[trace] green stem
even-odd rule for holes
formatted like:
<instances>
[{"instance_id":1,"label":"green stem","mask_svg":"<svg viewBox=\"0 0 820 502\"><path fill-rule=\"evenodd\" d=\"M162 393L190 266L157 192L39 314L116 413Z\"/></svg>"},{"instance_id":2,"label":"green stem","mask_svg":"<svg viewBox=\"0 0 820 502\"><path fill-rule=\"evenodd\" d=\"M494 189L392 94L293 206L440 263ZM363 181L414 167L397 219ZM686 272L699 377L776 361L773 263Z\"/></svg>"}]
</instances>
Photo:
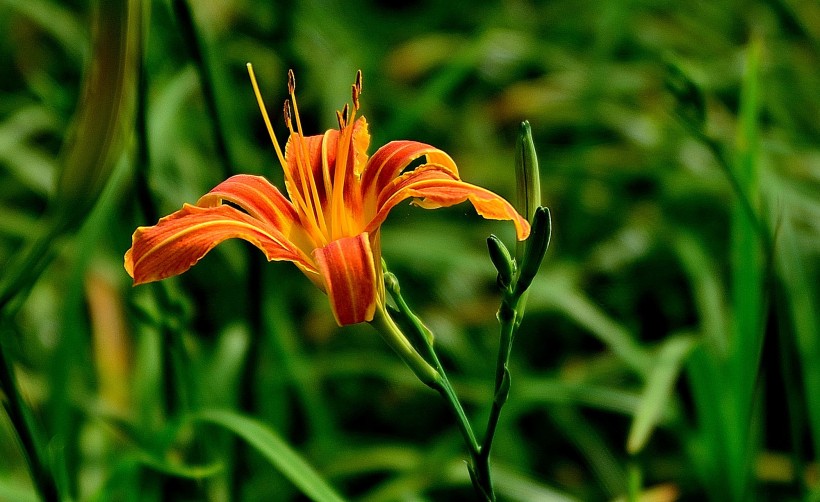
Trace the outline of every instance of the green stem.
<instances>
[{"instance_id":1,"label":"green stem","mask_svg":"<svg viewBox=\"0 0 820 502\"><path fill-rule=\"evenodd\" d=\"M471 425L441 362L438 357L433 344L433 337L430 331L410 308L402 296L398 287L390 291L392 296L405 320L416 332L417 337L423 346L428 357L441 377L434 387L446 400L455 416L459 427L472 456L478 455L479 449L479 444L472 429Z\"/></svg>"},{"instance_id":2,"label":"green stem","mask_svg":"<svg viewBox=\"0 0 820 502\"><path fill-rule=\"evenodd\" d=\"M504 294L498 317L501 324L501 333L496 368L496 375L493 399L484 437L476 463L476 473L480 480L485 480L489 493L494 494L490 470L490 455L502 408L508 399L510 379L508 365L517 322L521 315L518 311L518 307L521 296L510 292L508 288Z\"/></svg>"},{"instance_id":3,"label":"green stem","mask_svg":"<svg viewBox=\"0 0 820 502\"><path fill-rule=\"evenodd\" d=\"M434 389L438 390L442 377L426 360L422 358L408 340L404 334L385 310L382 303L378 303L374 317L370 324L377 330L384 340L399 356L422 382L426 385Z\"/></svg>"},{"instance_id":4,"label":"green stem","mask_svg":"<svg viewBox=\"0 0 820 502\"><path fill-rule=\"evenodd\" d=\"M430 331L410 308L401 294L397 279L386 270L385 275L390 293L406 323L415 330L416 340L424 349L428 358L432 361L439 378L431 386L443 397L455 419L458 427L470 454L471 462L470 470L475 490L488 500L495 500L492 489L492 484L489 469L481 469L482 462L481 458L482 452L469 420L448 377L445 369L438 358L433 342L434 338Z\"/></svg>"},{"instance_id":5,"label":"green stem","mask_svg":"<svg viewBox=\"0 0 820 502\"><path fill-rule=\"evenodd\" d=\"M43 457L42 450L38 448L35 433L24 401L19 391L11 366L7 360L5 352L0 343L0 389L6 395L2 403L17 434L35 486L42 499L47 502L56 502L60 500L56 482Z\"/></svg>"}]
</instances>

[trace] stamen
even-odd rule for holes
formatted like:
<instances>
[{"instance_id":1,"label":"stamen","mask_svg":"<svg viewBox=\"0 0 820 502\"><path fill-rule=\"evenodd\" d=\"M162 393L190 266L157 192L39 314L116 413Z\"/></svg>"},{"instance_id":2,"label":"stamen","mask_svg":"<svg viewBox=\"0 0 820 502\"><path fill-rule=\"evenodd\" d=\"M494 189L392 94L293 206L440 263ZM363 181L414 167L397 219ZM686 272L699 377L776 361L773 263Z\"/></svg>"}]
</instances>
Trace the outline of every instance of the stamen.
<instances>
[{"instance_id":1,"label":"stamen","mask_svg":"<svg viewBox=\"0 0 820 502\"><path fill-rule=\"evenodd\" d=\"M283 114L285 122L290 132L293 133L291 109L290 103L289 99L285 99L283 107Z\"/></svg>"},{"instance_id":2,"label":"stamen","mask_svg":"<svg viewBox=\"0 0 820 502\"><path fill-rule=\"evenodd\" d=\"M336 113L337 119L339 126L340 130L345 128L345 124L344 117L341 112L337 110Z\"/></svg>"},{"instance_id":3,"label":"stamen","mask_svg":"<svg viewBox=\"0 0 820 502\"><path fill-rule=\"evenodd\" d=\"M313 171L312 166L309 165L310 159L307 153L305 146L304 136L301 124L295 92L295 75L292 69L288 70L288 87L290 99L286 101L286 120L292 136L291 137L296 139L294 146L299 151L295 153L298 167L301 172L302 184L305 201L312 205L312 212L317 223L323 233L327 233L327 227L319 198ZM291 122L292 115L295 116L298 134L294 134ZM291 116L290 108L292 104L293 112Z\"/></svg>"},{"instance_id":4,"label":"stamen","mask_svg":"<svg viewBox=\"0 0 820 502\"><path fill-rule=\"evenodd\" d=\"M340 117L340 134L337 148L336 165L333 187L333 191L331 207L333 216L332 223L333 239L348 235L351 230L351 222L346 210L344 199L345 189L351 190L353 187L345 187L348 169L354 169L347 164L352 141L352 135L356 111L351 112L349 105L345 104L341 112L337 112L337 117Z\"/></svg>"},{"instance_id":5,"label":"stamen","mask_svg":"<svg viewBox=\"0 0 820 502\"><path fill-rule=\"evenodd\" d=\"M283 168L286 164L284 158L276 137L270 120L259 88L257 82L253 68L251 63L247 63L247 67L252 84L253 89L268 132L274 146L278 158Z\"/></svg>"},{"instance_id":6,"label":"stamen","mask_svg":"<svg viewBox=\"0 0 820 502\"><path fill-rule=\"evenodd\" d=\"M255 74L251 63L247 63L247 67L257 102L264 121L278 158L286 175L286 185L288 178L292 178L288 173L287 164L275 134L255 76ZM301 195L298 190L291 191L291 195L295 207L306 215L311 211L307 202ZM311 225L306 225L308 231L313 238L319 242L326 244L326 239L316 223L310 220ZM289 122L286 115L286 121L291 129ZM286 114L289 113L289 107L287 106Z\"/></svg>"}]
</instances>

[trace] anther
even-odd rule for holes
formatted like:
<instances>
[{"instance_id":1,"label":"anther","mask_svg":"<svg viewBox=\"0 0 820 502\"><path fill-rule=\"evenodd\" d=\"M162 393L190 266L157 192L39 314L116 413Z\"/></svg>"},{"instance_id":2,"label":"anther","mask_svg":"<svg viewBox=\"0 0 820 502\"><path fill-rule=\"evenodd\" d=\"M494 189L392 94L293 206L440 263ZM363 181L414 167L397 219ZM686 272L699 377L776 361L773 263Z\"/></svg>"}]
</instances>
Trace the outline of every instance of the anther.
<instances>
[{"instance_id":1,"label":"anther","mask_svg":"<svg viewBox=\"0 0 820 502\"><path fill-rule=\"evenodd\" d=\"M359 104L359 97L362 91L362 75L361 70L358 70L356 76L355 82L352 86L352 97L354 106L356 110L359 110L360 105Z\"/></svg>"},{"instance_id":2,"label":"anther","mask_svg":"<svg viewBox=\"0 0 820 502\"><path fill-rule=\"evenodd\" d=\"M343 116L341 112L337 110L336 113L337 119L339 126L340 130L344 128L345 126L345 121Z\"/></svg>"},{"instance_id":3,"label":"anther","mask_svg":"<svg viewBox=\"0 0 820 502\"><path fill-rule=\"evenodd\" d=\"M359 110L359 95L358 90L355 84L351 86L352 88L352 99L355 110Z\"/></svg>"},{"instance_id":4,"label":"anther","mask_svg":"<svg viewBox=\"0 0 820 502\"><path fill-rule=\"evenodd\" d=\"M291 107L290 100L286 99L284 102L283 111L284 119L289 129L292 129L292 122Z\"/></svg>"},{"instance_id":5,"label":"anther","mask_svg":"<svg viewBox=\"0 0 820 502\"><path fill-rule=\"evenodd\" d=\"M289 94L293 94L295 91L295 75L292 69L288 69L288 86Z\"/></svg>"}]
</instances>

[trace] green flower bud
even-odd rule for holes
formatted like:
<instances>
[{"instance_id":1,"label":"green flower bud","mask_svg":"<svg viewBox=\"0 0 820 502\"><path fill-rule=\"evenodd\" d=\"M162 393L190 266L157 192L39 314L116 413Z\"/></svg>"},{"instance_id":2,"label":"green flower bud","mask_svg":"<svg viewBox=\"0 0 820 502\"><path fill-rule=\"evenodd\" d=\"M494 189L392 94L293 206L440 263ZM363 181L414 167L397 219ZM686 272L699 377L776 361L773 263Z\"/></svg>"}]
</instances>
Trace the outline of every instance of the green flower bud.
<instances>
[{"instance_id":1,"label":"green flower bud","mask_svg":"<svg viewBox=\"0 0 820 502\"><path fill-rule=\"evenodd\" d=\"M529 121L523 121L520 126L520 131L516 145L516 160L515 164L517 185L515 206L519 213L530 221L533 216L537 207L541 206L540 173Z\"/></svg>"},{"instance_id":2,"label":"green flower bud","mask_svg":"<svg viewBox=\"0 0 820 502\"><path fill-rule=\"evenodd\" d=\"M498 283L501 288L505 289L511 284L514 273L515 266L513 262L513 259L505 245L495 235L491 235L487 238L487 242L490 258L498 273Z\"/></svg>"},{"instance_id":3,"label":"green flower bud","mask_svg":"<svg viewBox=\"0 0 820 502\"><path fill-rule=\"evenodd\" d=\"M540 207L535 210L535 214L532 221L532 227L530 236L525 243L525 247L524 257L519 267L519 274L516 283L516 294L523 294L529 287L540 266L549 245L551 232L551 221L549 209L545 207Z\"/></svg>"},{"instance_id":4,"label":"green flower bud","mask_svg":"<svg viewBox=\"0 0 820 502\"><path fill-rule=\"evenodd\" d=\"M541 205L540 175L537 156L532 137L531 127L528 121L523 121L520 126L520 130L516 145L515 163L516 181L516 194L514 206L519 213L531 222L536 209ZM519 241L516 246L515 257L518 263L522 261L525 250L526 244Z\"/></svg>"}]
</instances>

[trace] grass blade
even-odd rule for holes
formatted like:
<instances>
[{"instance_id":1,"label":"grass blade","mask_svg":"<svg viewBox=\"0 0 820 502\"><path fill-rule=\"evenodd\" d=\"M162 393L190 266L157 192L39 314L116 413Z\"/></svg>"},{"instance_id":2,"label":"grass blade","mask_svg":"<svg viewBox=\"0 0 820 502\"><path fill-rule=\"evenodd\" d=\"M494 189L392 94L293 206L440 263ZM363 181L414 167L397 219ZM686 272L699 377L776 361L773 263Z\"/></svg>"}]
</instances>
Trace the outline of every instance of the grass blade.
<instances>
[{"instance_id":1,"label":"grass blade","mask_svg":"<svg viewBox=\"0 0 820 502\"><path fill-rule=\"evenodd\" d=\"M229 430L239 436L260 453L307 496L316 501L338 502L343 500L309 464L279 436L269 428L258 421L230 411L214 410L207 410L192 416L193 420L215 424Z\"/></svg>"},{"instance_id":2,"label":"grass blade","mask_svg":"<svg viewBox=\"0 0 820 502\"><path fill-rule=\"evenodd\" d=\"M674 336L664 341L658 355L654 368L650 371L640 404L634 415L633 421L627 441L627 450L631 455L639 452L647 442L664 409L673 393L675 383L685 360L695 343L695 338L688 336Z\"/></svg>"},{"instance_id":3,"label":"grass blade","mask_svg":"<svg viewBox=\"0 0 820 502\"><path fill-rule=\"evenodd\" d=\"M745 75L742 85L734 173L739 188L732 211L731 244L733 333L728 372L729 384L723 389L732 395L729 420L735 425L727 428L728 464L727 481L733 500L742 500L748 496L753 456L750 439L751 432L749 427L765 328L763 314L764 267L761 242L763 229L748 208L759 212L758 118L759 106L759 77L758 70L761 47L756 41L748 49Z\"/></svg>"}]
</instances>

